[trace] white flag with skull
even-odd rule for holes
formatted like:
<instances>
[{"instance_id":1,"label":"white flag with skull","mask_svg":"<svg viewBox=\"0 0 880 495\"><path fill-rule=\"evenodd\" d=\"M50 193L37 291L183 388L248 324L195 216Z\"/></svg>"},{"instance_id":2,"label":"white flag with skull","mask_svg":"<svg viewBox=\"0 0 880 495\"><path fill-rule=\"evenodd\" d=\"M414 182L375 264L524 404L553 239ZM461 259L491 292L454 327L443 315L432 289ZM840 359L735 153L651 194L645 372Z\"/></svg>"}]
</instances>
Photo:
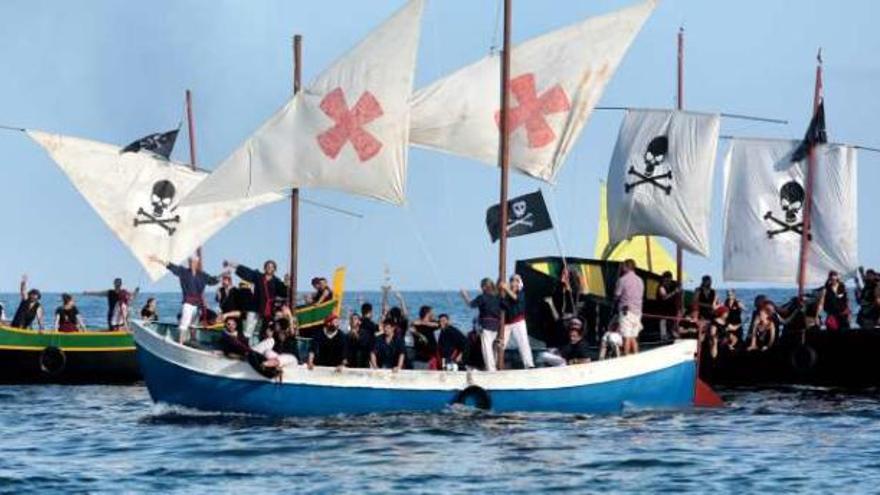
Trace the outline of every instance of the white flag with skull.
<instances>
[{"instance_id":1,"label":"white flag with skull","mask_svg":"<svg viewBox=\"0 0 880 495\"><path fill-rule=\"evenodd\" d=\"M795 283L798 277L801 243L804 234L803 221L807 159L793 164L790 158L801 142L796 140L732 139L725 161L725 203L724 279L730 281ZM806 279L808 284L821 284L832 269L844 277L854 274L858 266L857 243L857 154L854 148L841 145L820 145L815 148L816 163L813 192Z\"/></svg>"},{"instance_id":2,"label":"white flag with skull","mask_svg":"<svg viewBox=\"0 0 880 495\"><path fill-rule=\"evenodd\" d=\"M122 153L119 147L99 142L73 137L28 130L28 135L45 149L101 218L129 249L143 266L154 282L168 272L160 265L148 262L150 254L177 264L189 256L215 233L237 216L257 206L284 198L277 194L268 194L245 200L187 207L179 205L179 201L207 176L206 172L194 171L188 166L170 162L148 152Z\"/></svg>"},{"instance_id":3,"label":"white flag with skull","mask_svg":"<svg viewBox=\"0 0 880 495\"><path fill-rule=\"evenodd\" d=\"M666 110L631 110L626 112L609 169L607 196L609 231L609 247L637 235L650 235L666 237L691 252L704 256L709 255L709 228L712 185L720 122L720 115Z\"/></svg>"}]
</instances>

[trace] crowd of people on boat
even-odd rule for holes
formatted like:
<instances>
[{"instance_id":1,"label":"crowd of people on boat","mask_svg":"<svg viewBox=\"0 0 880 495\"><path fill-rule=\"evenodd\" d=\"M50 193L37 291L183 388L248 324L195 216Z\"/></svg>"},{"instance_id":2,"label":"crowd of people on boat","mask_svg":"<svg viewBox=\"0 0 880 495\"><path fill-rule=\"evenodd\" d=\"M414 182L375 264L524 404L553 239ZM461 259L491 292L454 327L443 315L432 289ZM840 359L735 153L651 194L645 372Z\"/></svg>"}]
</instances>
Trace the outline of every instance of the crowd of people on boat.
<instances>
[{"instance_id":1,"label":"crowd of people on boat","mask_svg":"<svg viewBox=\"0 0 880 495\"><path fill-rule=\"evenodd\" d=\"M459 330L448 313L436 315L433 306L422 305L413 319L401 294L384 286L380 310L376 313L371 302L363 302L358 311L344 315L344 322L334 313L321 320L301 326L289 304L289 277L279 277L275 261L267 260L260 270L226 260L218 277L205 272L198 257L193 256L183 266L152 258L180 280L181 300L177 318L177 337L180 344L198 345L197 328L222 324L221 353L255 361L261 370L276 370L294 364L329 367L448 370L467 369L498 370L508 345L515 342L518 358L515 367L558 366L639 353L639 336L649 318L658 320L660 341L682 338L699 338L713 358L724 353L769 351L784 334L795 335L820 327L832 331L850 330L852 318L848 290L838 274L832 271L822 287L779 305L760 294L749 309L731 289L721 300L709 276L703 276L686 310L682 312L683 291L670 272L663 273L651 296L656 314L642 313L647 291L632 259L622 262L611 302L584 299L579 276L566 268L559 277L559 293L545 299L554 325L538 352L534 352L526 321L527 305L523 281L519 274L497 283L488 277L481 280L479 294L473 297L465 290L460 291L463 302L477 312L470 331ZM128 291L118 277L110 289L82 292L82 296L107 298L106 325L110 331L126 330L139 289ZM880 319L880 273L861 269L854 295L859 309L854 321L861 328L876 328ZM45 329L41 291L29 287L26 275L20 280L20 302L8 326ZM73 333L87 328L74 296L64 293L54 315L54 330ZM313 292L297 303L309 305L332 301L335 297L325 277L312 279ZM157 299L149 297L139 312L142 321L159 322ZM213 308L206 303L205 290L217 285ZM5 309L0 305L0 316L6 322ZM750 308L752 318L743 317Z\"/></svg>"}]
</instances>

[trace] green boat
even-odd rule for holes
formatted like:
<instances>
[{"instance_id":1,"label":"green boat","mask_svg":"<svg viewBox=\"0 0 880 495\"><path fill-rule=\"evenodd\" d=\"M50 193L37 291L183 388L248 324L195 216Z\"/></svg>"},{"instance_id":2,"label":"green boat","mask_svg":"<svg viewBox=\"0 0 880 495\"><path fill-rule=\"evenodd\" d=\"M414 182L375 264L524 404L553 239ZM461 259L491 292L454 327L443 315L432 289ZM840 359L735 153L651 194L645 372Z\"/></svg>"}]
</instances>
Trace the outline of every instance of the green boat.
<instances>
[{"instance_id":1,"label":"green boat","mask_svg":"<svg viewBox=\"0 0 880 495\"><path fill-rule=\"evenodd\" d=\"M126 331L92 331L65 333L53 331L41 331L0 326L0 384L56 383L61 384L130 384L141 380L132 333ZM296 312L300 328L306 329L321 325L327 316L339 313L344 293L345 269L340 267L334 274L332 290L336 298L321 304L299 307ZM219 333L221 326L200 329L199 341L212 341Z\"/></svg>"}]
</instances>

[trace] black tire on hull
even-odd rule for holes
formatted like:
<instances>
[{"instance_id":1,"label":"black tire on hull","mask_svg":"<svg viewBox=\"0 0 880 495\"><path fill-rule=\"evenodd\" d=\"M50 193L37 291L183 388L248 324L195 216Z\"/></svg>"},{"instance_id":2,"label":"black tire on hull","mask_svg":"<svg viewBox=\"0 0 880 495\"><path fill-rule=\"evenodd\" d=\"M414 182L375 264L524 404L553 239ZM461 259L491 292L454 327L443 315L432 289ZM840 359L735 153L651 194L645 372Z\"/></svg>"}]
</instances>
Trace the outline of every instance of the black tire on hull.
<instances>
[{"instance_id":1,"label":"black tire on hull","mask_svg":"<svg viewBox=\"0 0 880 495\"><path fill-rule=\"evenodd\" d=\"M485 389L475 385L471 385L457 393L453 401L454 404L471 405L478 409L485 410L491 409L492 404L491 397Z\"/></svg>"},{"instance_id":2,"label":"black tire on hull","mask_svg":"<svg viewBox=\"0 0 880 495\"><path fill-rule=\"evenodd\" d=\"M40 370L47 375L52 376L56 376L62 373L66 367L67 359L64 351L57 347L50 346L43 349L39 356Z\"/></svg>"},{"instance_id":3,"label":"black tire on hull","mask_svg":"<svg viewBox=\"0 0 880 495\"><path fill-rule=\"evenodd\" d=\"M792 349L790 356L790 362L793 370L800 375L807 375L814 371L818 358L818 353L814 348L807 344L803 344Z\"/></svg>"}]
</instances>

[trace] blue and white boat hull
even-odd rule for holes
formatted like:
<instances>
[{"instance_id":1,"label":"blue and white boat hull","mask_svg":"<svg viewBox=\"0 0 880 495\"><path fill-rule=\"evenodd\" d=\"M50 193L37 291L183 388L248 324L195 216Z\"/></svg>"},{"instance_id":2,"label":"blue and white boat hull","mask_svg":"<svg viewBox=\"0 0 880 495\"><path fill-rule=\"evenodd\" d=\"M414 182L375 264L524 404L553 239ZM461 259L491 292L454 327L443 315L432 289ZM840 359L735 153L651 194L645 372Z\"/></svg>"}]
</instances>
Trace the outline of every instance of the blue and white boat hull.
<instances>
[{"instance_id":1,"label":"blue and white boat hull","mask_svg":"<svg viewBox=\"0 0 880 495\"><path fill-rule=\"evenodd\" d=\"M246 413L274 416L311 416L409 411L441 411L457 401L480 400L493 411L508 412L619 413L624 408L653 409L685 408L694 405L696 341L687 340L631 356L573 366L492 372L405 370L398 372L380 370L317 368L310 370L301 365L286 368L281 381L268 379L256 373L247 362L232 360L211 352L189 348L167 340L149 326L136 321L134 335L142 372L153 401L208 411Z\"/></svg>"}]
</instances>

